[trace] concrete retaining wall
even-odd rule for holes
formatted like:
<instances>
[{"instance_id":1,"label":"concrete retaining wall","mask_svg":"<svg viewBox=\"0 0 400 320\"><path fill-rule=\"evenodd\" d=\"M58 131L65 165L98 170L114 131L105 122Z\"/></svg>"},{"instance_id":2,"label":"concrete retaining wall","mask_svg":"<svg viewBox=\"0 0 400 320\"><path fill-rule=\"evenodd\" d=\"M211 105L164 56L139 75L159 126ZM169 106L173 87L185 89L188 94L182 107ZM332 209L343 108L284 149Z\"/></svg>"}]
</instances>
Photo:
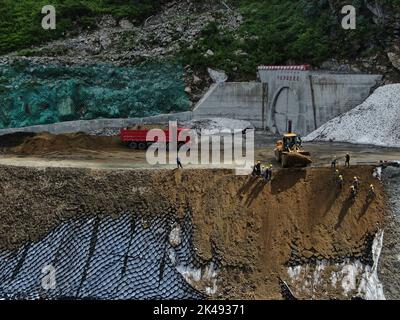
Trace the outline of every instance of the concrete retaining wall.
<instances>
[{"instance_id":1,"label":"concrete retaining wall","mask_svg":"<svg viewBox=\"0 0 400 320\"><path fill-rule=\"evenodd\" d=\"M316 126L319 127L333 118L352 109L364 101L370 95L370 91L382 77L375 75L342 75L338 74L332 75L313 74L312 77L312 83L314 90L316 109Z\"/></svg>"},{"instance_id":2,"label":"concrete retaining wall","mask_svg":"<svg viewBox=\"0 0 400 320\"><path fill-rule=\"evenodd\" d=\"M120 128L137 125L138 124L151 124L166 123L170 121L188 121L192 119L192 112L181 112L183 113L170 114L166 114L143 118L110 119L81 120L45 125L40 125L20 128L0 129L0 136L6 134L17 132L47 132L55 134L58 134L74 132L89 132L106 128Z\"/></svg>"},{"instance_id":3,"label":"concrete retaining wall","mask_svg":"<svg viewBox=\"0 0 400 320\"><path fill-rule=\"evenodd\" d=\"M245 120L249 121L258 128L262 127L263 101L263 85L257 82L251 83L246 83L224 83L214 84L203 98L199 102L193 110L193 117L196 119L200 119L216 117Z\"/></svg>"},{"instance_id":4,"label":"concrete retaining wall","mask_svg":"<svg viewBox=\"0 0 400 320\"><path fill-rule=\"evenodd\" d=\"M300 134L305 135L313 131L326 122L341 114L350 110L363 102L370 94L372 89L383 78L379 75L349 74L339 74L294 70L259 70L260 83L224 83L213 85L203 99L198 103L193 112L193 118L197 119L213 117L223 117L250 121L256 128L269 129L275 133L282 133L287 130L287 124L290 119L293 123L293 129Z\"/></svg>"}]
</instances>

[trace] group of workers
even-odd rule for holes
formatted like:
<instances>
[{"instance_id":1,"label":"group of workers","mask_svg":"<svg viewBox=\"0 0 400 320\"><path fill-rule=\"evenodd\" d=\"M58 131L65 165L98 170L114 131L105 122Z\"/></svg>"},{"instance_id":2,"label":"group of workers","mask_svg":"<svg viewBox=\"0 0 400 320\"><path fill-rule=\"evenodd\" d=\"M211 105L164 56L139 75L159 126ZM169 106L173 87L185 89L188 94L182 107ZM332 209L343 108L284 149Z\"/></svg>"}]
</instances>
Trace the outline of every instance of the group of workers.
<instances>
[{"instance_id":1,"label":"group of workers","mask_svg":"<svg viewBox=\"0 0 400 320\"><path fill-rule=\"evenodd\" d=\"M261 162L259 161L258 160L256 164L253 168L252 175L254 177L260 177L264 179L264 180L268 182L272 180L273 169L273 165L271 164L269 164L265 166L261 165Z\"/></svg>"},{"instance_id":2,"label":"group of workers","mask_svg":"<svg viewBox=\"0 0 400 320\"><path fill-rule=\"evenodd\" d=\"M345 162L345 167L350 167L350 162L351 158L349 154L347 153L344 158ZM333 169L337 169L335 168L337 167L339 163L337 158L335 156L333 160L332 161L331 166Z\"/></svg>"},{"instance_id":3,"label":"group of workers","mask_svg":"<svg viewBox=\"0 0 400 320\"><path fill-rule=\"evenodd\" d=\"M350 195L353 200L355 200L360 190L361 185L361 181L358 176L354 176L352 184L350 187ZM332 162L332 166L335 170L335 177L337 185L339 190L342 190L344 187L344 178L343 176L337 168L337 160L335 157ZM368 199L369 201L376 197L375 187L372 183L369 187L368 192ZM346 158L346 167L350 166L350 157L347 153Z\"/></svg>"}]
</instances>

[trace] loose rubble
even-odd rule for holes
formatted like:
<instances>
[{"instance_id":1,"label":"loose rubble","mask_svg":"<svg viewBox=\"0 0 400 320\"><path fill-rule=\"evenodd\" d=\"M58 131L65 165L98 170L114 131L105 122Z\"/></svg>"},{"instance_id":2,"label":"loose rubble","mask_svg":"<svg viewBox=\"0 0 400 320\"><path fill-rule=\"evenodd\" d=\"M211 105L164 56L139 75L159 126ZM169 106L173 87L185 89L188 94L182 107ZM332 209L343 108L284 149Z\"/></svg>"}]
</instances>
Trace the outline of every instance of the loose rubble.
<instances>
[{"instance_id":1,"label":"loose rubble","mask_svg":"<svg viewBox=\"0 0 400 320\"><path fill-rule=\"evenodd\" d=\"M328 141L347 142L357 144L367 144L388 147L400 147L400 84L393 84L384 86L379 88L362 104L348 112L341 115L328 122L304 138L304 141Z\"/></svg>"}]
</instances>

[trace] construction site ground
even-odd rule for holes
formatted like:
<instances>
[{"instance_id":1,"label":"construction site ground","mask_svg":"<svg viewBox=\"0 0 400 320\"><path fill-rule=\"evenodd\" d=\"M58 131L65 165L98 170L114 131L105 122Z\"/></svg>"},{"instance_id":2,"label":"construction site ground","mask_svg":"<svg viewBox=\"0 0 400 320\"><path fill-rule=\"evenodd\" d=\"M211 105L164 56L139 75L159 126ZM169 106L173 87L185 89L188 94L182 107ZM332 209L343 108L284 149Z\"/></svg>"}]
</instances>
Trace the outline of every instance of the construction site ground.
<instances>
[{"instance_id":1,"label":"construction site ground","mask_svg":"<svg viewBox=\"0 0 400 320\"><path fill-rule=\"evenodd\" d=\"M174 168L176 164L151 166L147 163L145 151L129 149L126 145L121 144L118 136L112 137L106 137L92 136L79 133L60 135L53 135L44 133L30 136L23 134L16 134L0 137L0 165L8 165L38 167L68 167L102 169L127 169ZM336 156L339 161L339 166L344 164L344 157L347 152L351 154L353 164L377 164L380 160L387 161L400 159L400 149L342 143L319 142L303 143L305 149L311 153L313 161L313 167L319 167L330 166L332 159ZM272 163L276 168L278 165L275 160L273 151L276 141L280 137L272 137L261 132L257 132L255 138L255 160L259 160L265 163ZM207 168L207 165L189 165L188 168ZM231 163L223 163L220 168L232 168ZM219 152L214 147L211 152ZM221 158L223 158L223 151L221 151Z\"/></svg>"},{"instance_id":2,"label":"construction site ground","mask_svg":"<svg viewBox=\"0 0 400 320\"><path fill-rule=\"evenodd\" d=\"M135 212L139 203L145 204L142 214L162 215L166 207L175 207L177 219L181 219L186 207L190 209L194 226L193 240L199 256L208 262L216 253L222 262L216 298L259 299L282 299L282 294L278 278L287 281L298 298L353 298L357 293L356 287L344 293L343 288L322 277L322 286L312 284L312 290L305 288L306 278L294 280L288 276L288 267L314 265L319 261L328 265L326 277L330 274L330 268L347 261L364 261L365 265L371 265L371 240L384 225L387 214L386 197L382 184L376 184L377 198L372 202L366 202L369 184L378 182L373 176L374 166L381 160L400 160L400 150L338 143L304 143L305 149L311 152L314 161L313 168L276 170L271 183L249 176L237 177L232 170L164 170L175 167L174 164L152 168L146 161L145 152L132 150L121 144L118 137L100 137L77 133L57 136L45 134L16 134L0 137L0 217L3 222L0 226L0 250L16 250L29 241L38 241L63 222L78 218L107 214L117 217L127 212ZM258 132L255 139L256 159L265 163L272 162L277 169L279 165L272 159L276 138ZM344 155L348 152L352 155L352 168L342 170L345 182L344 189L339 191L329 164L335 155L342 167ZM356 174L364 183L356 201L351 201L347 192Z\"/></svg>"}]
</instances>

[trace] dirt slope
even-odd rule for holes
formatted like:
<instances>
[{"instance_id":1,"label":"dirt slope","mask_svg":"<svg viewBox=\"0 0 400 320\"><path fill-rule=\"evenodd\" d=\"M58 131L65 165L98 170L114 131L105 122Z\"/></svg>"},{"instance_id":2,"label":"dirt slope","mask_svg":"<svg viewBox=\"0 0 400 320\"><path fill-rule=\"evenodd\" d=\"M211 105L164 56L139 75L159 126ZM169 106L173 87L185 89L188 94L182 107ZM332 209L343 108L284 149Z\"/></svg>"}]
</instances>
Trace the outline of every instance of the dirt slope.
<instances>
[{"instance_id":1,"label":"dirt slope","mask_svg":"<svg viewBox=\"0 0 400 320\"><path fill-rule=\"evenodd\" d=\"M62 154L68 154L85 150L106 150L122 148L122 146L118 137L106 137L92 136L81 133L74 133L55 135L47 133L41 133L26 137L23 141L9 150L11 153L35 155L41 155L53 153Z\"/></svg>"},{"instance_id":2,"label":"dirt slope","mask_svg":"<svg viewBox=\"0 0 400 320\"><path fill-rule=\"evenodd\" d=\"M277 277L287 278L286 267L294 258L306 263L318 259L340 260L346 257L361 256L366 248L366 237L374 233L383 221L385 213L385 200L382 187L372 176L372 166L350 168L343 171L346 182L345 191L337 194L331 170L326 168L282 170L275 173L273 182L269 184L251 177L238 177L228 170L144 171L117 171L51 168L43 169L0 167L0 249L16 249L29 240L36 241L63 221L80 216L112 215L116 217L128 211L134 213L140 211L146 215L162 215L172 204L177 210L178 218L183 218L183 209L189 207L193 214L195 248L203 258L210 259L213 254L219 255L222 261L221 275L217 297L226 298L282 298ZM354 175L360 176L362 183L361 193L354 204L348 198L348 188ZM366 189L371 182L376 184L378 196L372 203L366 204Z\"/></svg>"}]
</instances>

